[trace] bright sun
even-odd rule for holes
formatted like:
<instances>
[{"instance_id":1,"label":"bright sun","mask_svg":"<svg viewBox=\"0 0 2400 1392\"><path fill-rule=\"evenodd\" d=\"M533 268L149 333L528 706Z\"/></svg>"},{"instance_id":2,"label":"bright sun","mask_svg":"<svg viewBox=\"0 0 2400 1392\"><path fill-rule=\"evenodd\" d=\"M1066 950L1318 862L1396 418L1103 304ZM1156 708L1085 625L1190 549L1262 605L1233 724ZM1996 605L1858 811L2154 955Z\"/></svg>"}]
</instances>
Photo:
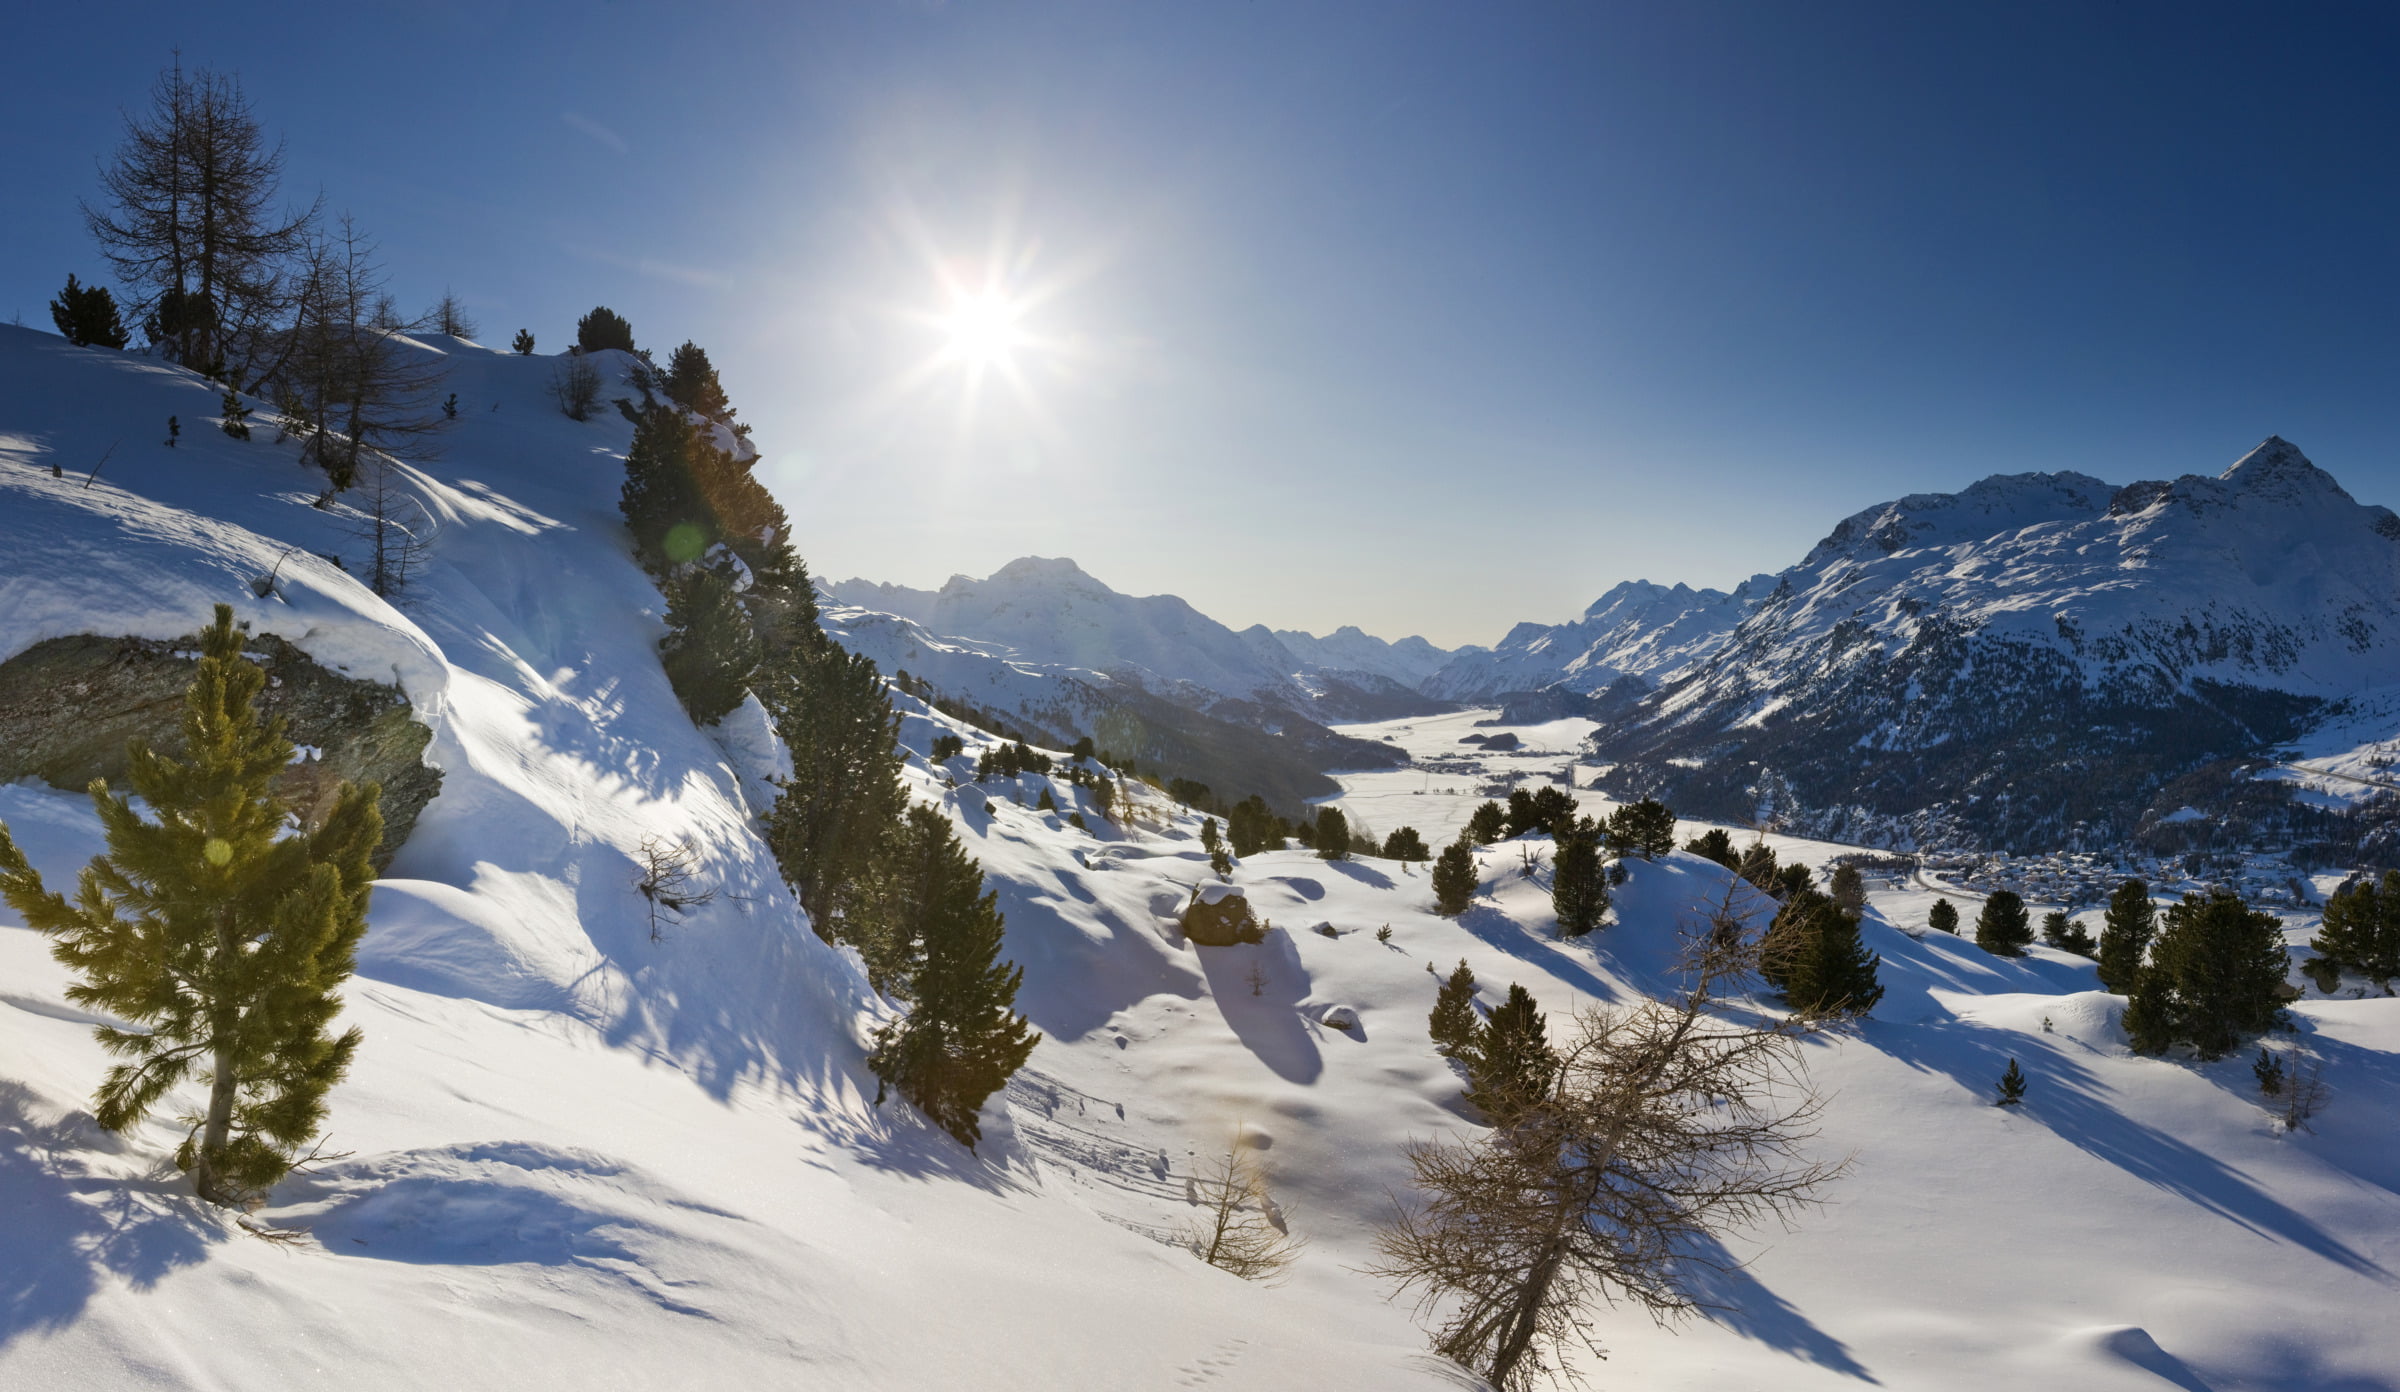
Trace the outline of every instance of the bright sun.
<instances>
[{"instance_id":1,"label":"bright sun","mask_svg":"<svg viewBox=\"0 0 2400 1392\"><path fill-rule=\"evenodd\" d=\"M997 294L988 291L960 299L943 322L949 336L948 352L955 358L976 366L993 365L1005 359L1018 342L1017 307Z\"/></svg>"}]
</instances>

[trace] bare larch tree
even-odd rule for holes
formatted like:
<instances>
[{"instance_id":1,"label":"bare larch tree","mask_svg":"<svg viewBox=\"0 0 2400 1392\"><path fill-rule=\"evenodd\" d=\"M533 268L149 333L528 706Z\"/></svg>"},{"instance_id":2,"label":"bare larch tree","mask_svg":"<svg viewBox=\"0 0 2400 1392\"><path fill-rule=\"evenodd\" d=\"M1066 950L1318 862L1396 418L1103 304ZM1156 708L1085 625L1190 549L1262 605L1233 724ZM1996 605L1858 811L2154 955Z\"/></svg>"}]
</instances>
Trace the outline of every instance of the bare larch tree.
<instances>
[{"instance_id":1,"label":"bare larch tree","mask_svg":"<svg viewBox=\"0 0 2400 1392\"><path fill-rule=\"evenodd\" d=\"M1601 1353L1588 1313L1600 1300L1635 1304L1663 1323L1705 1305L1698 1282L1729 1263L1709 1239L1725 1231L1795 1214L1842 1166L1808 1161L1800 1153L1822 1105L1807 1086L1796 1042L1812 1025L1745 1012L1728 994L1753 977L1757 947L1734 903L1737 885L1686 940L1687 989L1680 998L1579 1011L1548 1095L1499 1128L1464 1139L1416 1142L1409 1149L1418 1201L1401 1203L1378 1239L1380 1261L1366 1269L1419 1296L1419 1318L1443 1316L1433 1348L1507 1392L1576 1375L1566 1362L1574 1344Z\"/></svg>"}]
</instances>

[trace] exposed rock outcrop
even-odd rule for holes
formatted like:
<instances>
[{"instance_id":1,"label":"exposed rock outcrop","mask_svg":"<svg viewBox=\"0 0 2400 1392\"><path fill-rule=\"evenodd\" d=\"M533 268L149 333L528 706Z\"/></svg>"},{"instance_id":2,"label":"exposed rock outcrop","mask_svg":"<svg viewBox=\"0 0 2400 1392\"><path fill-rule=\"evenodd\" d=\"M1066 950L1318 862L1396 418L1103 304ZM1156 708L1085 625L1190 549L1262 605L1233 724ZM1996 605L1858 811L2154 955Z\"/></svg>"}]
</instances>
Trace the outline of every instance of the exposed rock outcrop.
<instances>
[{"instance_id":1,"label":"exposed rock outcrop","mask_svg":"<svg viewBox=\"0 0 2400 1392\"><path fill-rule=\"evenodd\" d=\"M35 777L61 790L82 791L96 777L121 787L128 768L127 744L139 738L162 752L180 752L185 692L198 663L188 644L86 635L47 640L0 662L0 783ZM385 832L375 860L381 870L406 840L423 808L440 788L441 772L422 761L431 736L398 688L332 672L277 636L250 636L245 649L269 674L259 705L265 714L284 718L286 736L303 751L278 780L277 790L306 819L323 814L341 782L380 783Z\"/></svg>"}]
</instances>

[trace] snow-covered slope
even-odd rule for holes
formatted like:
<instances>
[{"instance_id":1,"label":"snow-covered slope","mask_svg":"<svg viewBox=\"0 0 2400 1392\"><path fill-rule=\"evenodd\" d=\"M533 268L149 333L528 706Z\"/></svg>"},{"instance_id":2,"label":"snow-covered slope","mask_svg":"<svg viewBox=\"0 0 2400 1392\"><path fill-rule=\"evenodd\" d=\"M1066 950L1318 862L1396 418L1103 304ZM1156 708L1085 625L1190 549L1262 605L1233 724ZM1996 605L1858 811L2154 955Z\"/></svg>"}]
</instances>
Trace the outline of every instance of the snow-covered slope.
<instances>
[{"instance_id":1,"label":"snow-covered slope","mask_svg":"<svg viewBox=\"0 0 2400 1392\"><path fill-rule=\"evenodd\" d=\"M356 1074L333 1095L332 1160L283 1186L259 1218L297 1236L265 1243L186 1197L163 1160L178 1133L164 1120L111 1138L82 1110L105 1061L41 938L0 920L0 1387L466 1388L1465 1388L1361 1267L1411 1139L1467 1127L1458 1080L1424 1035L1436 969L1467 958L1489 1003L1521 981L1553 1021L1663 987L1677 935L1726 877L1687 855L1633 866L1610 927L1577 943L1555 937L1538 842L1480 851L1481 897L1460 920L1434 917L1423 874L1390 863L1259 853L1234 874L1277 931L1255 948L1194 948L1173 917L1206 869L1195 817L1138 788L1129 826L1107 826L1063 783L966 784L982 736L903 698L911 788L949 814L1000 898L1041 1046L988 1116L980 1157L861 1089L860 1041L881 1007L784 897L748 819L775 749L749 708L708 736L685 721L652 657L658 599L626 556L614 512L622 422L565 423L544 398L549 364L433 342L465 409L418 483L448 522L428 570L395 609L302 555L281 599L253 599L248 574L290 545L340 554L346 543L287 449L215 434L213 393L179 371L0 328L0 649L83 626L174 636L221 599L332 664L398 679L435 731L445 784L375 898L366 962L346 1011L367 1033ZM1918 929L1930 894L1881 890L1867 932L1891 991L1874 1019L1807 1051L1828 1108L1812 1154L1852 1157L1829 1208L1784 1231L1736 1235L1714 1317L1662 1332L1628 1309L1594 1311L1617 1381L1655 1389L2376 1388L2400 1358L2387 1311L2400 1263L2400 1001L2308 999L2277 1048L2321 1059L2335 1099L2312 1133L2275 1135L2237 1057L2208 1067L2128 1056L2087 965L2040 948L2018 963ZM1311 1242L1282 1289L1246 1286L1160 1241L1188 1219L1199 1165L1236 1139L1268 1161L1283 1221ZM631 880L642 837L691 835L720 899L653 939ZM22 784L0 788L0 812L50 876L66 878L99 841L83 799ZM2022 1111L1987 1105L2008 1058L2032 1079ZM1461 758L1455 722L1432 722L1420 758ZM923 761L937 733L969 741L947 769ZM170 412L186 427L176 450L147 443ZM74 467L105 453L120 444L88 491Z\"/></svg>"},{"instance_id":2,"label":"snow-covered slope","mask_svg":"<svg viewBox=\"0 0 2400 1392\"><path fill-rule=\"evenodd\" d=\"M1465 650L1420 683L1420 689L1437 698L1466 701L1557 686L1588 696L1627 676L1642 678L1645 686L1673 679L1716 648L1773 581L1762 575L1731 592L1630 581L1614 586L1591 605L1580 619L1561 625L1518 623L1492 650Z\"/></svg>"},{"instance_id":3,"label":"snow-covered slope","mask_svg":"<svg viewBox=\"0 0 2400 1392\"><path fill-rule=\"evenodd\" d=\"M751 825L763 749L753 709L706 736L683 716L655 660L659 598L629 557L614 505L629 427L613 413L567 422L547 398L553 362L424 339L460 415L409 481L444 523L433 557L395 607L310 553L359 555L290 446L220 434L215 389L173 367L0 327L0 655L63 632L184 635L219 601L334 667L400 684L430 727L446 781L374 896L370 931L345 1015L367 1035L355 1075L332 1096L332 1159L281 1187L259 1219L299 1234L290 1245L261 1242L189 1197L167 1163L189 1095L122 1138L97 1131L85 1108L107 1062L41 938L0 914L0 1386L56 1388L189 1387L534 1388L581 1386L1156 1387L1233 1368L1268 1385L1454 1386L1422 1367L1413 1330L1369 1293L1264 1293L1103 1220L996 1116L981 1158L862 1088L861 1041L880 1011L852 960L810 933ZM55 883L100 847L83 798L16 784L0 790L0 813ZM633 860L645 839L691 840L716 901L653 938ZM281 592L262 601L248 583L282 556Z\"/></svg>"}]
</instances>

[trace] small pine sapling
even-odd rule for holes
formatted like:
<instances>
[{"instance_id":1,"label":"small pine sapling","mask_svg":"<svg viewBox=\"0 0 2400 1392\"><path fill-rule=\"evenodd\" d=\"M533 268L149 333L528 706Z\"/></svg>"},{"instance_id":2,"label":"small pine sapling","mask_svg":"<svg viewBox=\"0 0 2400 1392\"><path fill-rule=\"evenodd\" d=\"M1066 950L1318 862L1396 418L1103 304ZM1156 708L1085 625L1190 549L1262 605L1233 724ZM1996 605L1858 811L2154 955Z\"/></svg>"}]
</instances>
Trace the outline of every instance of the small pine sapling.
<instances>
[{"instance_id":1,"label":"small pine sapling","mask_svg":"<svg viewBox=\"0 0 2400 1392\"><path fill-rule=\"evenodd\" d=\"M1432 877L1436 912L1441 916L1455 918L1464 913L1470 905L1478 880L1473 854L1466 840L1462 838L1446 848L1436 862Z\"/></svg>"},{"instance_id":2,"label":"small pine sapling","mask_svg":"<svg viewBox=\"0 0 2400 1392\"><path fill-rule=\"evenodd\" d=\"M221 394L221 427L225 434L233 439L245 441L250 440L250 429L247 422L251 412L238 393L229 389Z\"/></svg>"},{"instance_id":3,"label":"small pine sapling","mask_svg":"<svg viewBox=\"0 0 2400 1392\"><path fill-rule=\"evenodd\" d=\"M1437 1051L1445 1057L1458 1057L1472 1048L1480 1022L1474 1009L1475 977L1463 957L1457 968L1439 988L1435 1005L1429 1016L1428 1033ZM1432 963L1427 964L1428 973L1433 973Z\"/></svg>"},{"instance_id":4,"label":"small pine sapling","mask_svg":"<svg viewBox=\"0 0 2400 1392\"><path fill-rule=\"evenodd\" d=\"M1263 963L1253 962L1247 970L1245 979L1254 998L1262 996L1269 979Z\"/></svg>"},{"instance_id":5,"label":"small pine sapling","mask_svg":"<svg viewBox=\"0 0 2400 1392\"><path fill-rule=\"evenodd\" d=\"M94 1098L94 1118L102 1129L123 1133L190 1078L205 1082L208 1096L173 1158L203 1200L245 1207L288 1173L323 1126L328 1094L346 1073L363 1037L357 1028L330 1034L363 937L382 826L377 785L342 785L331 811L305 827L270 785L294 755L279 720L261 719L254 702L269 680L263 668L247 660L231 607L220 604L198 641L202 656L185 698L182 758L163 756L136 741L128 750L130 797L95 779L89 790L107 845L82 871L75 901L50 890L0 825L0 893L29 927L52 938L52 955L78 979L64 991L69 1002L103 1013L95 1037L116 1058Z\"/></svg>"},{"instance_id":6,"label":"small pine sapling","mask_svg":"<svg viewBox=\"0 0 2400 1392\"><path fill-rule=\"evenodd\" d=\"M1067 820L1069 825L1080 831L1089 831L1089 826L1079 810L1069 814Z\"/></svg>"},{"instance_id":7,"label":"small pine sapling","mask_svg":"<svg viewBox=\"0 0 2400 1392\"><path fill-rule=\"evenodd\" d=\"M455 420L458 415L458 398L456 392L451 392L441 406L446 419Z\"/></svg>"},{"instance_id":8,"label":"small pine sapling","mask_svg":"<svg viewBox=\"0 0 2400 1392\"><path fill-rule=\"evenodd\" d=\"M2280 1057L2262 1046L2252 1068L2262 1095L2269 1097L2279 1096L2285 1087L2287 1071Z\"/></svg>"},{"instance_id":9,"label":"small pine sapling","mask_svg":"<svg viewBox=\"0 0 2400 1392\"><path fill-rule=\"evenodd\" d=\"M1956 907L1945 898L1938 898L1928 912L1928 926L1935 930L1955 935L1958 931L1959 916Z\"/></svg>"},{"instance_id":10,"label":"small pine sapling","mask_svg":"<svg viewBox=\"0 0 2400 1392\"><path fill-rule=\"evenodd\" d=\"M1210 852L1210 862L1212 870L1222 879L1229 881L1233 867L1233 861L1226 847L1220 845ZM1076 819L1078 825L1081 825L1079 815Z\"/></svg>"},{"instance_id":11,"label":"small pine sapling","mask_svg":"<svg viewBox=\"0 0 2400 1392\"><path fill-rule=\"evenodd\" d=\"M535 337L529 329L519 329L512 341L512 347L518 355L531 355L535 347Z\"/></svg>"},{"instance_id":12,"label":"small pine sapling","mask_svg":"<svg viewBox=\"0 0 2400 1392\"><path fill-rule=\"evenodd\" d=\"M2021 1105L2026 1091L2026 1080L2016 1060L2011 1057L2007 1069L1998 1082L1998 1097L1995 1105L2005 1107Z\"/></svg>"},{"instance_id":13,"label":"small pine sapling","mask_svg":"<svg viewBox=\"0 0 2400 1392\"><path fill-rule=\"evenodd\" d=\"M176 447L181 429L178 416L170 415L168 423L168 438L165 442L166 446L170 448Z\"/></svg>"},{"instance_id":14,"label":"small pine sapling","mask_svg":"<svg viewBox=\"0 0 2400 1392\"><path fill-rule=\"evenodd\" d=\"M1045 786L1042 790L1036 804L1036 810L1044 812L1054 812L1058 810L1056 802L1051 789Z\"/></svg>"},{"instance_id":15,"label":"small pine sapling","mask_svg":"<svg viewBox=\"0 0 2400 1392\"><path fill-rule=\"evenodd\" d=\"M1378 943L1389 946L1393 937L1393 931L1390 925L1386 924L1378 929L1376 936Z\"/></svg>"}]
</instances>

